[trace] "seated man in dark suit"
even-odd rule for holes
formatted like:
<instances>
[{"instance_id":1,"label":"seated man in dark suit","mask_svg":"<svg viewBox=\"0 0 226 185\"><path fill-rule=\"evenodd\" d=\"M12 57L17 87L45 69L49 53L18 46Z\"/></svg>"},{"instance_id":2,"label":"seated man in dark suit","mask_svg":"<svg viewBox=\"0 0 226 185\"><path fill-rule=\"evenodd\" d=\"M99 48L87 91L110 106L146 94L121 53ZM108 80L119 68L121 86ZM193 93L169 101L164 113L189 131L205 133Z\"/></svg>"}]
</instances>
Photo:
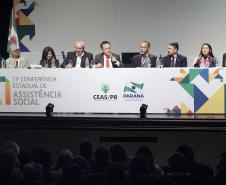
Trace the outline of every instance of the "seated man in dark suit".
<instances>
[{"instance_id":1,"label":"seated man in dark suit","mask_svg":"<svg viewBox=\"0 0 226 185\"><path fill-rule=\"evenodd\" d=\"M85 43L82 41L76 41L74 48L75 48L75 51L69 52L68 52L66 57L64 61L61 65L61 68L81 68L90 67L91 69L91 63L93 59L93 54L86 51L85 50ZM88 64L88 66L86 65ZM87 64L86 63L87 61Z\"/></svg>"},{"instance_id":2,"label":"seated man in dark suit","mask_svg":"<svg viewBox=\"0 0 226 185\"><path fill-rule=\"evenodd\" d=\"M132 61L132 67L144 67L148 68L152 67L156 67L156 61L157 57L154 55L150 54L150 52L151 46L149 41L142 41L140 44L140 55L137 55L133 56Z\"/></svg>"},{"instance_id":3,"label":"seated man in dark suit","mask_svg":"<svg viewBox=\"0 0 226 185\"><path fill-rule=\"evenodd\" d=\"M100 47L102 51L102 53L96 55L94 60L96 65L96 68L116 68L123 67L123 65L120 60L120 55L116 54L112 52L111 43L108 41L103 41L100 45Z\"/></svg>"},{"instance_id":4,"label":"seated man in dark suit","mask_svg":"<svg viewBox=\"0 0 226 185\"><path fill-rule=\"evenodd\" d=\"M222 67L226 67L226 53L224 53L223 56Z\"/></svg>"},{"instance_id":5,"label":"seated man in dark suit","mask_svg":"<svg viewBox=\"0 0 226 185\"><path fill-rule=\"evenodd\" d=\"M179 45L177 42L172 42L174 43L169 43L168 46L168 55L164 57L163 58L163 67L187 67L187 57L183 56L179 54L178 55Z\"/></svg>"}]
</instances>

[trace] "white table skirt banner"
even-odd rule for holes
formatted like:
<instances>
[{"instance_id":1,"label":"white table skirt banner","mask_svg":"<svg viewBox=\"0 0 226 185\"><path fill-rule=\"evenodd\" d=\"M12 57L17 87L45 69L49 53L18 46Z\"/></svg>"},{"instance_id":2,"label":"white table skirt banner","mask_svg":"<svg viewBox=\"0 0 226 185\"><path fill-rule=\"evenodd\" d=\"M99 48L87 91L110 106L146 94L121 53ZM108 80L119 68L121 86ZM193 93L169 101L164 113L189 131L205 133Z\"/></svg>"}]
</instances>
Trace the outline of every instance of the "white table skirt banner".
<instances>
[{"instance_id":1,"label":"white table skirt banner","mask_svg":"<svg viewBox=\"0 0 226 185\"><path fill-rule=\"evenodd\" d=\"M54 112L71 113L139 113L139 109L142 104L148 104L147 113L154 113L192 114L225 114L225 94L226 90L225 86L226 70L222 68L199 69L191 68L137 68L133 69L125 68L119 69L0 69L0 112L45 112L45 108L48 103L54 104Z\"/></svg>"}]
</instances>

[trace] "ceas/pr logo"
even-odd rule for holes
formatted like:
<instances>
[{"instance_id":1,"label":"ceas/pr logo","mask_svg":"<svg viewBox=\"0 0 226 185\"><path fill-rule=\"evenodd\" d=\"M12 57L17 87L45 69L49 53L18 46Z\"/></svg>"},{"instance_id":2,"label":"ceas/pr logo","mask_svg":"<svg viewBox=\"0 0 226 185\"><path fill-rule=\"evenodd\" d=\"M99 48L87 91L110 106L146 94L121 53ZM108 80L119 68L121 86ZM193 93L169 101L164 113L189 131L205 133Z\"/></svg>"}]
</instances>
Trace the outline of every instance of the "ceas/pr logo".
<instances>
[{"instance_id":1,"label":"ceas/pr logo","mask_svg":"<svg viewBox=\"0 0 226 185\"><path fill-rule=\"evenodd\" d=\"M101 92L98 94L93 95L93 100L98 101L114 101L118 100L118 95L114 94L110 94L111 88L109 84L105 83L103 84L102 84L100 88Z\"/></svg>"},{"instance_id":2,"label":"ceas/pr logo","mask_svg":"<svg viewBox=\"0 0 226 185\"><path fill-rule=\"evenodd\" d=\"M127 83L124 87L123 94L123 98L127 100L142 100L144 97L143 91L144 85L144 83L140 83L131 82Z\"/></svg>"},{"instance_id":3,"label":"ceas/pr logo","mask_svg":"<svg viewBox=\"0 0 226 185\"><path fill-rule=\"evenodd\" d=\"M110 91L110 87L109 84L103 84L101 87L102 91L106 94Z\"/></svg>"},{"instance_id":4,"label":"ceas/pr logo","mask_svg":"<svg viewBox=\"0 0 226 185\"><path fill-rule=\"evenodd\" d=\"M9 105L11 104L10 87L10 82L6 77L2 76L0 76L0 105Z\"/></svg>"}]
</instances>

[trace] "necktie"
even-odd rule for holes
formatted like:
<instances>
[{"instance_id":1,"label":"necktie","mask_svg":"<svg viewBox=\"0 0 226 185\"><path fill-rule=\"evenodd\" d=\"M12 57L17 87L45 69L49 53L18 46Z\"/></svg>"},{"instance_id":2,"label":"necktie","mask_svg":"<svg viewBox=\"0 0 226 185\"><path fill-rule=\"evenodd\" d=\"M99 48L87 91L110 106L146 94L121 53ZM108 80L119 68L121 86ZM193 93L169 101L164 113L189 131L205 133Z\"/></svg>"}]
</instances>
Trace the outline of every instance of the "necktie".
<instances>
[{"instance_id":1,"label":"necktie","mask_svg":"<svg viewBox=\"0 0 226 185\"><path fill-rule=\"evenodd\" d=\"M172 55L170 58L170 67L174 67L174 57Z\"/></svg>"},{"instance_id":2,"label":"necktie","mask_svg":"<svg viewBox=\"0 0 226 185\"><path fill-rule=\"evenodd\" d=\"M106 56L106 68L110 68L110 65L109 58L110 57Z\"/></svg>"}]
</instances>

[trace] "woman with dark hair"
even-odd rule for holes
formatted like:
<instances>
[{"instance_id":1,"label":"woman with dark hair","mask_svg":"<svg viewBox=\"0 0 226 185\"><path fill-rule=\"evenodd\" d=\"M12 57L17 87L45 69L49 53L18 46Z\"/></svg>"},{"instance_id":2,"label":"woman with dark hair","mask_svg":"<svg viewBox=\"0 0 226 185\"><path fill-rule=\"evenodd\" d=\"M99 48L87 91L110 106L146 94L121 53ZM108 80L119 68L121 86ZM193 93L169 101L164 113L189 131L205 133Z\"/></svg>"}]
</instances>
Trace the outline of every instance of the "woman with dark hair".
<instances>
[{"instance_id":1,"label":"woman with dark hair","mask_svg":"<svg viewBox=\"0 0 226 185\"><path fill-rule=\"evenodd\" d=\"M194 63L194 67L202 68L215 67L216 67L217 61L218 60L214 57L211 45L207 43L204 43L202 46L199 56L195 59Z\"/></svg>"},{"instance_id":2,"label":"woman with dark hair","mask_svg":"<svg viewBox=\"0 0 226 185\"><path fill-rule=\"evenodd\" d=\"M43 50L42 54L42 58L40 62L40 64L42 67L49 68L59 68L59 61L60 60L56 59L56 56L54 50L50 47L45 47Z\"/></svg>"}]
</instances>

